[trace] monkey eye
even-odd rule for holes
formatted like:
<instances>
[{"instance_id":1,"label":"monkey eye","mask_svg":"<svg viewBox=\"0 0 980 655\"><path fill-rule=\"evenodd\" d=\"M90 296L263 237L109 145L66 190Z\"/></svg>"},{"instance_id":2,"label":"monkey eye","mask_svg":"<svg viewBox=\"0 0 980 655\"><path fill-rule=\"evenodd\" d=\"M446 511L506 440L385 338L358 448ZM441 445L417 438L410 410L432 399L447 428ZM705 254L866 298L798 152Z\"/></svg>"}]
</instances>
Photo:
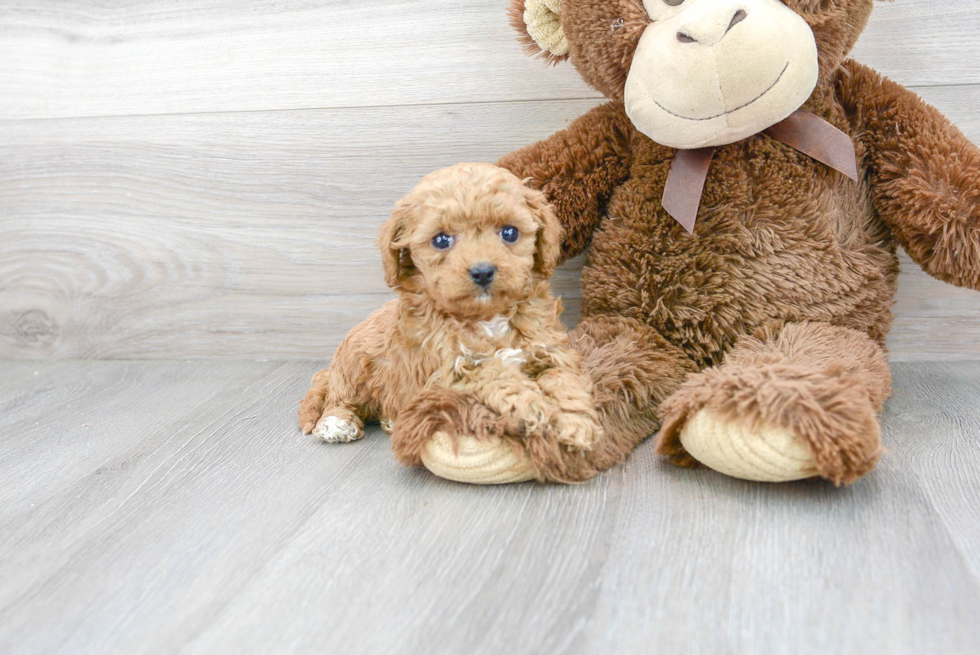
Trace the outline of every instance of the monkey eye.
<instances>
[{"instance_id":1,"label":"monkey eye","mask_svg":"<svg viewBox=\"0 0 980 655\"><path fill-rule=\"evenodd\" d=\"M455 244L455 238L443 232L441 232L431 239L431 246L437 250L445 251L449 249Z\"/></svg>"},{"instance_id":2,"label":"monkey eye","mask_svg":"<svg viewBox=\"0 0 980 655\"><path fill-rule=\"evenodd\" d=\"M501 228L499 232L500 237L505 243L512 244L516 243L520 237L520 231L516 227L508 225Z\"/></svg>"}]
</instances>

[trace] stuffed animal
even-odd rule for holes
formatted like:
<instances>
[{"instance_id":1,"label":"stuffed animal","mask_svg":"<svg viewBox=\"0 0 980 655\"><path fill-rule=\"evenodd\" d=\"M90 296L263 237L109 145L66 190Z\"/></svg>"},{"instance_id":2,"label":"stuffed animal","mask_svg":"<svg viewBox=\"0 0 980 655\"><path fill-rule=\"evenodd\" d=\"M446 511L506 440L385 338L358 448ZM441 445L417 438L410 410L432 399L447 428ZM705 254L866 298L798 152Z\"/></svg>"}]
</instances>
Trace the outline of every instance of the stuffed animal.
<instances>
[{"instance_id":1,"label":"stuffed animal","mask_svg":"<svg viewBox=\"0 0 980 655\"><path fill-rule=\"evenodd\" d=\"M580 455L569 458L572 465L533 469L524 455L524 443L552 444L568 453L582 453L601 438L590 377L581 370L581 359L560 322L561 303L549 293L549 278L558 260L561 229L542 192L524 186L513 174L489 164L464 164L433 173L399 203L391 219L382 226L379 240L387 283L399 296L352 330L340 345L329 368L317 374L300 407L301 428L329 443L344 443L363 438L364 421L379 421L391 435L395 455L406 464L423 464L444 477L482 483L549 478L567 480L582 476L573 463L587 461ZM441 469L441 460L428 458L429 448L453 452L453 467ZM480 448L454 442L463 430L467 439L480 438Z\"/></svg>"},{"instance_id":2,"label":"stuffed animal","mask_svg":"<svg viewBox=\"0 0 980 655\"><path fill-rule=\"evenodd\" d=\"M896 288L899 245L934 278L980 290L980 152L947 119L911 92L846 57L870 18L873 0L513 0L512 18L529 48L553 63L569 59L586 81L610 99L554 136L502 158L499 164L545 194L563 224L562 260L588 252L582 276L582 320L571 336L592 379L603 434L584 457L557 444L526 443L521 455L540 478L562 469L584 479L623 460L645 438L657 432L656 451L678 465L709 467L744 480L783 481L818 476L839 485L853 482L873 469L882 449L878 415L891 389L884 345ZM495 442L476 435L459 439L467 453L482 448L492 465ZM446 471L457 457L450 448L433 447L428 455Z\"/></svg>"}]
</instances>

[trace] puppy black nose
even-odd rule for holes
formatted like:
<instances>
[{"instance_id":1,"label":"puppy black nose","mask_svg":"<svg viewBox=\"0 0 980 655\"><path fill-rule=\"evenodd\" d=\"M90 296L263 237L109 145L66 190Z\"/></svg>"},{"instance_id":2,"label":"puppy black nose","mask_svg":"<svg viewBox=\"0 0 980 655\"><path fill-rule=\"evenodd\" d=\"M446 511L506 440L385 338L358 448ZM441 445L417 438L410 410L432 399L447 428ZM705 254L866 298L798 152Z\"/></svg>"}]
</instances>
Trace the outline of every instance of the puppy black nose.
<instances>
[{"instance_id":1,"label":"puppy black nose","mask_svg":"<svg viewBox=\"0 0 980 655\"><path fill-rule=\"evenodd\" d=\"M481 263L473 266L469 269L469 274L471 278L476 284L485 289L491 285L495 277L496 269L494 266L488 263Z\"/></svg>"}]
</instances>

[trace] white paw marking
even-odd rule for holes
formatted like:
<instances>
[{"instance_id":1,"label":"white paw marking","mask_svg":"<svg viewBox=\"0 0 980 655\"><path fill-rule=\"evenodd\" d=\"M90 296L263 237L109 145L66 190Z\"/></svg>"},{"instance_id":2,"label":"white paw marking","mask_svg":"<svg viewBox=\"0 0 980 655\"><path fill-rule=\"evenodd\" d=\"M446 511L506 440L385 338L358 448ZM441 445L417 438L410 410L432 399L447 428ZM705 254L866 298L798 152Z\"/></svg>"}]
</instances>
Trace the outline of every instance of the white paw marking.
<instances>
[{"instance_id":1,"label":"white paw marking","mask_svg":"<svg viewBox=\"0 0 980 655\"><path fill-rule=\"evenodd\" d=\"M363 435L357 425L350 421L333 416L321 417L313 432L319 438L328 443L348 443L360 439Z\"/></svg>"},{"instance_id":2,"label":"white paw marking","mask_svg":"<svg viewBox=\"0 0 980 655\"><path fill-rule=\"evenodd\" d=\"M389 419L383 419L380 423L382 430L388 434L392 433L394 429L394 424L393 420Z\"/></svg>"}]
</instances>

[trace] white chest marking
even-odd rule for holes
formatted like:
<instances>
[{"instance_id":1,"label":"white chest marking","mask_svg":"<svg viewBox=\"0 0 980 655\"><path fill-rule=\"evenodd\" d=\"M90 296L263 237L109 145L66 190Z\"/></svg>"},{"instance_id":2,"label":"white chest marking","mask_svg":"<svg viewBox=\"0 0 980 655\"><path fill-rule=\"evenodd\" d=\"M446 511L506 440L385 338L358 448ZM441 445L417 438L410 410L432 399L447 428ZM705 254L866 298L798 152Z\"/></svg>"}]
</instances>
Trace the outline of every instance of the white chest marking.
<instances>
[{"instance_id":1,"label":"white chest marking","mask_svg":"<svg viewBox=\"0 0 980 655\"><path fill-rule=\"evenodd\" d=\"M497 350L494 357L501 359L505 364L512 365L521 365L527 362L526 355L522 349L513 349L506 348Z\"/></svg>"},{"instance_id":2,"label":"white chest marking","mask_svg":"<svg viewBox=\"0 0 980 655\"><path fill-rule=\"evenodd\" d=\"M468 363L478 367L492 357L498 358L508 365L521 365L527 362L526 354L522 349L506 348L501 348L495 351L492 355L483 353L474 353L462 343L459 343L460 350L463 354L456 359L454 367L457 373L460 373L464 364ZM483 330L486 336L495 340L504 338L512 329L508 318L503 315L499 315L490 320L478 323L479 327Z\"/></svg>"},{"instance_id":3,"label":"white chest marking","mask_svg":"<svg viewBox=\"0 0 980 655\"><path fill-rule=\"evenodd\" d=\"M511 329L509 321L505 316L499 315L488 321L480 322L478 325L483 329L487 336L493 339L501 338L509 333Z\"/></svg>"}]
</instances>

